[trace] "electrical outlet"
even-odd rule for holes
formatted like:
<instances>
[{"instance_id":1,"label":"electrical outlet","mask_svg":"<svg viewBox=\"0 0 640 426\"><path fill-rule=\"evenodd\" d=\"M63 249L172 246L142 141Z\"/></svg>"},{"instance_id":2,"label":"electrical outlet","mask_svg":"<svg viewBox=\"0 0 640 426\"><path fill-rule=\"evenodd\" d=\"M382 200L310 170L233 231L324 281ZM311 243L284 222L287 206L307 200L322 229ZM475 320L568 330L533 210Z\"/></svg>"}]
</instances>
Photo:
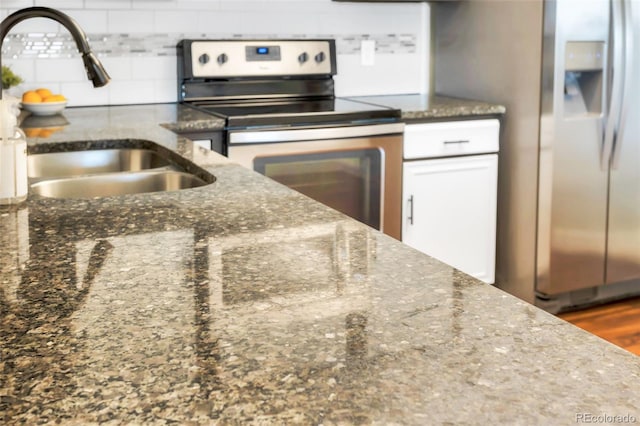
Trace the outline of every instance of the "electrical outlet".
<instances>
[{"instance_id":1,"label":"electrical outlet","mask_svg":"<svg viewBox=\"0 0 640 426\"><path fill-rule=\"evenodd\" d=\"M375 40L361 40L361 66L373 66L375 63L375 54L376 44Z\"/></svg>"}]
</instances>

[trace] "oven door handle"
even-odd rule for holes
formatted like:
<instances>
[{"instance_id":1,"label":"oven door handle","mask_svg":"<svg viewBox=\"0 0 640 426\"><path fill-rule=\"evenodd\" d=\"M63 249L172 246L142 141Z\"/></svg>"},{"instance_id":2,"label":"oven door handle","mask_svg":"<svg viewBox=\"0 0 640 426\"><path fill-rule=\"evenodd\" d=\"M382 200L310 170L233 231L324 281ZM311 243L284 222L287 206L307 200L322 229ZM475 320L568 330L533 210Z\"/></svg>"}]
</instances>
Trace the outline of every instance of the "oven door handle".
<instances>
[{"instance_id":1,"label":"oven door handle","mask_svg":"<svg viewBox=\"0 0 640 426\"><path fill-rule=\"evenodd\" d=\"M321 140L376 136L390 134L401 134L404 130L404 123L397 122L395 123L390 123L367 125L344 126L319 128L267 130L229 131L228 144L252 144L267 143L290 142L308 140Z\"/></svg>"}]
</instances>

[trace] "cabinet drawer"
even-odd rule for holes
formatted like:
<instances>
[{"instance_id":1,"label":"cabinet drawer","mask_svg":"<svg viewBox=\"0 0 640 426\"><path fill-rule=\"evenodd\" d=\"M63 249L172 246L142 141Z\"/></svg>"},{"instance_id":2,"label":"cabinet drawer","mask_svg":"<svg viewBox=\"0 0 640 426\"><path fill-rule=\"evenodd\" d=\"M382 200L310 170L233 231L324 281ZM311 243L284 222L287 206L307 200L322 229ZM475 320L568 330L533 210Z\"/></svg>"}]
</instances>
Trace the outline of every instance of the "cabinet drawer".
<instances>
[{"instance_id":1,"label":"cabinet drawer","mask_svg":"<svg viewBox=\"0 0 640 426\"><path fill-rule=\"evenodd\" d=\"M499 152L499 121L495 119L487 119L485 120L477 120L412 124L405 126L404 141L404 159L410 159L444 157Z\"/></svg>"}]
</instances>

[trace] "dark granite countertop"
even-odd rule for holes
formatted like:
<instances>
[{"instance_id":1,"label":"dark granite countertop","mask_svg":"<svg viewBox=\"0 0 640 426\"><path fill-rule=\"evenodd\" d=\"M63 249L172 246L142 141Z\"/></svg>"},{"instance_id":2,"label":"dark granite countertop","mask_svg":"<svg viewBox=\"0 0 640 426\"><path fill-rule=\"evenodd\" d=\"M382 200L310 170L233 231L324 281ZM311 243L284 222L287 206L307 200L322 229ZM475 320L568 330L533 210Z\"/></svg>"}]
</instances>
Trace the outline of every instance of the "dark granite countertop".
<instances>
[{"instance_id":1,"label":"dark granite countertop","mask_svg":"<svg viewBox=\"0 0 640 426\"><path fill-rule=\"evenodd\" d=\"M402 110L402 120L409 124L420 122L450 120L487 117L492 116L501 116L506 112L506 108L502 105L472 100L449 97L440 95L408 94L404 95L394 95L372 96L352 97L351 99L394 108Z\"/></svg>"},{"instance_id":2,"label":"dark granite countertop","mask_svg":"<svg viewBox=\"0 0 640 426\"><path fill-rule=\"evenodd\" d=\"M0 207L0 420L4 424L342 424L570 424L585 416L631 416L639 422L640 359L537 308L466 275L311 200L175 135L157 124L180 121L181 108L171 105L68 109L64 114L69 124L46 139L30 139L30 150L56 150L59 141L81 141L82 146L103 145L109 140L152 141L215 175L214 184L188 190L84 200L45 199L32 195L20 209Z\"/></svg>"}]
</instances>

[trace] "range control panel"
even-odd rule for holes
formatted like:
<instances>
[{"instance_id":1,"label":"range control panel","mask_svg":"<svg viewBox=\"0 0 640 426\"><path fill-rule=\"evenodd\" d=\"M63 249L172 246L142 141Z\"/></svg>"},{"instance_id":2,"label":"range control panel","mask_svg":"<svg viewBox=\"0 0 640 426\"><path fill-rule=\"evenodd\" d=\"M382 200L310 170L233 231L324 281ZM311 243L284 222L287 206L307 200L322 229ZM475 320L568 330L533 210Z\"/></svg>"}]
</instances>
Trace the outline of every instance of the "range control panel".
<instances>
[{"instance_id":1,"label":"range control panel","mask_svg":"<svg viewBox=\"0 0 640 426\"><path fill-rule=\"evenodd\" d=\"M185 57L191 67L192 77L197 78L211 78L277 76L312 75L335 75L335 42L330 40L184 40Z\"/></svg>"}]
</instances>

